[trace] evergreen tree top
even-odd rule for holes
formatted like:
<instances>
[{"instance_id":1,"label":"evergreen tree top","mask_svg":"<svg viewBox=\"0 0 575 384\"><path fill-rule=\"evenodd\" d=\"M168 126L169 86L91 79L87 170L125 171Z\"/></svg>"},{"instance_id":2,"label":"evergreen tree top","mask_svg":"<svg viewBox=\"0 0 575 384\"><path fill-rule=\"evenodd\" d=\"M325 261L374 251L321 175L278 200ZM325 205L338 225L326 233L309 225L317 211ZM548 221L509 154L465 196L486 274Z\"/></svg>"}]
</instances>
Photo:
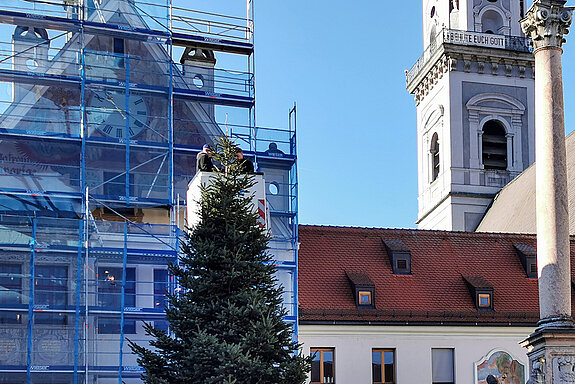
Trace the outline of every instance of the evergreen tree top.
<instances>
[{"instance_id":1,"label":"evergreen tree top","mask_svg":"<svg viewBox=\"0 0 575 384\"><path fill-rule=\"evenodd\" d=\"M170 324L170 334L146 324L146 333L152 337L150 345L154 350L129 342L139 361L145 369L143 380L148 383L192 384L209 383L265 384L270 383L300 384L305 382L311 359L302 357L298 352L299 346L293 339L293 328L283 320L286 311L282 304L282 290L275 276L276 269L271 255L267 252L269 235L259 224L256 205L248 191L254 184L254 175L245 174L241 161L236 160L236 145L225 136L216 141L214 159L223 166L202 190L199 212L201 219L198 225L188 231L178 263L169 265L170 273L177 278L180 288L176 293L167 293L169 305L166 309L166 317Z\"/></svg>"}]
</instances>

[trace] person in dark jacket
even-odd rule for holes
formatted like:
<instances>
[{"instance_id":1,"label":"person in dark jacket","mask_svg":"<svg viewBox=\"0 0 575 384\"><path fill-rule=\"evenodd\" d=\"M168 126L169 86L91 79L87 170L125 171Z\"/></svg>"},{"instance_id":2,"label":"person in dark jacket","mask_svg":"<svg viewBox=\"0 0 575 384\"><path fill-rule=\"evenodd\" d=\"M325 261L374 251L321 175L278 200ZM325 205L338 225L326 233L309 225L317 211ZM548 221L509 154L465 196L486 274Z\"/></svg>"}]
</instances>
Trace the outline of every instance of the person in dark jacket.
<instances>
[{"instance_id":1,"label":"person in dark jacket","mask_svg":"<svg viewBox=\"0 0 575 384\"><path fill-rule=\"evenodd\" d=\"M254 172L254 167L252 161L244 157L244 155L242 149L238 147L237 149L236 147L236 162L238 162L241 173L248 174L253 174Z\"/></svg>"},{"instance_id":2,"label":"person in dark jacket","mask_svg":"<svg viewBox=\"0 0 575 384\"><path fill-rule=\"evenodd\" d=\"M486 380L487 384L498 384L499 382L499 380L493 375L488 375L486 378Z\"/></svg>"},{"instance_id":3,"label":"person in dark jacket","mask_svg":"<svg viewBox=\"0 0 575 384\"><path fill-rule=\"evenodd\" d=\"M211 158L213 154L212 150L208 144L205 144L201 152L197 154L196 163L196 172L213 172L215 169Z\"/></svg>"}]
</instances>

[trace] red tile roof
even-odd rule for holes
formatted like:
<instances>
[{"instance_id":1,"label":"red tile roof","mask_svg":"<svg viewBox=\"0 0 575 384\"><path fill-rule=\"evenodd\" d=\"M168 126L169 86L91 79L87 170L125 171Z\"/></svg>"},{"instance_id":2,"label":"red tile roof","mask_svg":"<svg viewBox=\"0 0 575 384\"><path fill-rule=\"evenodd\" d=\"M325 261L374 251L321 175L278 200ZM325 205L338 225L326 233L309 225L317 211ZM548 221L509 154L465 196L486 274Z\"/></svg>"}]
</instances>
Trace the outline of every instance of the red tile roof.
<instances>
[{"instance_id":1,"label":"red tile roof","mask_svg":"<svg viewBox=\"0 0 575 384\"><path fill-rule=\"evenodd\" d=\"M332 323L336 322L419 323L500 323L533 326L538 320L538 286L537 279L527 277L514 245L536 247L535 235L475 233L415 230L313 226L303 225L299 227L300 248L299 253L299 295L300 319L301 323L320 322ZM347 276L346 271L365 273L375 284L375 310L357 309ZM382 240L388 241L392 240L401 241L411 252L411 275L393 275L385 244ZM466 282L466 277L479 285L487 284L493 287L493 299L494 311L478 311ZM575 250L572 240L572 255Z\"/></svg>"}]
</instances>

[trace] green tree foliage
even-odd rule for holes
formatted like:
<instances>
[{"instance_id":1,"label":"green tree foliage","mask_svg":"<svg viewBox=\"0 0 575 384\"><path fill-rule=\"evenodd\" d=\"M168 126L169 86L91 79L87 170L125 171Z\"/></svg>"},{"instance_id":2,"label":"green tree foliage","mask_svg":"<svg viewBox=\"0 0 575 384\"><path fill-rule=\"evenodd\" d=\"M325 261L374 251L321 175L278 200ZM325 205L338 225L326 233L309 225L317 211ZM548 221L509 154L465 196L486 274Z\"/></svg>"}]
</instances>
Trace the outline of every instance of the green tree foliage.
<instances>
[{"instance_id":1,"label":"green tree foliage","mask_svg":"<svg viewBox=\"0 0 575 384\"><path fill-rule=\"evenodd\" d=\"M240 165L235 159L235 146L228 138L221 138L216 145L214 159L220 162L223 170L218 172L210 185L203 188L200 208L201 222L189 232L178 264L170 264L170 271L178 279L181 290L168 298L170 304L166 311L172 335L153 328L149 323L145 327L153 350L130 342L131 347L138 356L138 363L145 368L144 381L151 384L176 384L231 383L239 384L304 383L310 367L310 359L294 353L300 346L292 340L292 327L281 319L287 313L282 305L281 290L274 275L276 268L267 250L269 238L266 232L258 225L258 215L254 212L251 196L245 192L254 184L253 176L241 174Z\"/></svg>"}]
</instances>

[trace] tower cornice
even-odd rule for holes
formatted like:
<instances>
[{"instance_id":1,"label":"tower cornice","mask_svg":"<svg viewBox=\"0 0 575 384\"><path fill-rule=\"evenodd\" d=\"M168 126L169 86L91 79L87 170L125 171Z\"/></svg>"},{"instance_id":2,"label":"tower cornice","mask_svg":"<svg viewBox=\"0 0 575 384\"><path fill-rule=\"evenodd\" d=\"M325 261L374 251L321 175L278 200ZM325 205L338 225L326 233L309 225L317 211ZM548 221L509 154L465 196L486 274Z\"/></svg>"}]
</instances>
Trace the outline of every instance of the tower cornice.
<instances>
[{"instance_id":1,"label":"tower cornice","mask_svg":"<svg viewBox=\"0 0 575 384\"><path fill-rule=\"evenodd\" d=\"M446 43L420 70L407 85L407 90L413 94L417 105L422 101L445 74L452 71L505 76L509 77L513 76L521 78L525 77L527 68L531 69L530 77L534 77L534 59L532 54L528 52L513 52L513 59L510 58L509 52L495 49L460 46L455 46ZM485 65L490 65L486 71Z\"/></svg>"}]
</instances>

